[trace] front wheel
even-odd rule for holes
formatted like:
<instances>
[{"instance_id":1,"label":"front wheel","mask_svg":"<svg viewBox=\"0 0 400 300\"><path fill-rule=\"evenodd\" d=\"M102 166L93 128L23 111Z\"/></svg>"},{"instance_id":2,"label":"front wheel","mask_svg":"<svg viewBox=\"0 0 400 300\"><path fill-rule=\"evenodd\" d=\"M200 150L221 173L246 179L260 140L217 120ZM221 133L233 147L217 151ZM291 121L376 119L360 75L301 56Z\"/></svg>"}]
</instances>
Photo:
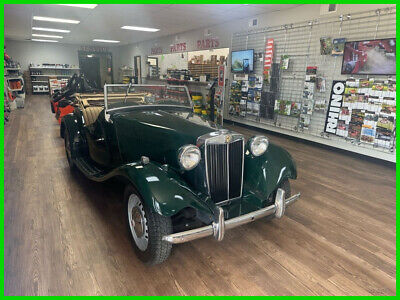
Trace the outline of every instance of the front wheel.
<instances>
[{"instance_id":1,"label":"front wheel","mask_svg":"<svg viewBox=\"0 0 400 300\"><path fill-rule=\"evenodd\" d=\"M163 236L168 235L172 233L172 225L171 218L161 215L146 206L145 204L132 185L128 185L124 194L125 205L127 216L127 226L131 241L137 256L143 262L148 265L155 265L164 262L170 254L172 248L171 244L162 240Z\"/></svg>"}]
</instances>

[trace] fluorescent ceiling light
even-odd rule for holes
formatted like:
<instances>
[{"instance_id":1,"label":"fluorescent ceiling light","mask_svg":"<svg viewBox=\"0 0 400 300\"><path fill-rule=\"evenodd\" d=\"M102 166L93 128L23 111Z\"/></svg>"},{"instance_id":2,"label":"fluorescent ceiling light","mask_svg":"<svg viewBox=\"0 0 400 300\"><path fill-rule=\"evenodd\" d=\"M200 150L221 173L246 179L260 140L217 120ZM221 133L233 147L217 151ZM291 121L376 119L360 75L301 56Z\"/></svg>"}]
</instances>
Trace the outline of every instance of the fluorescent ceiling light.
<instances>
[{"instance_id":1,"label":"fluorescent ceiling light","mask_svg":"<svg viewBox=\"0 0 400 300\"><path fill-rule=\"evenodd\" d=\"M59 42L57 40L53 40L39 39L31 39L31 41L44 42Z\"/></svg>"},{"instance_id":2,"label":"fluorescent ceiling light","mask_svg":"<svg viewBox=\"0 0 400 300\"><path fill-rule=\"evenodd\" d=\"M32 27L32 30L43 31L52 32L69 33L70 31L71 30L58 29L48 28L36 27Z\"/></svg>"},{"instance_id":3,"label":"fluorescent ceiling light","mask_svg":"<svg viewBox=\"0 0 400 300\"><path fill-rule=\"evenodd\" d=\"M43 21L52 22L61 23L78 24L81 22L77 20L64 19L58 18L47 17L37 16L33 16L33 19L39 21Z\"/></svg>"},{"instance_id":4,"label":"fluorescent ceiling light","mask_svg":"<svg viewBox=\"0 0 400 300\"><path fill-rule=\"evenodd\" d=\"M88 58L91 58L95 56L92 54L87 55Z\"/></svg>"},{"instance_id":5,"label":"fluorescent ceiling light","mask_svg":"<svg viewBox=\"0 0 400 300\"><path fill-rule=\"evenodd\" d=\"M38 34L33 33L32 36L38 37L53 38L60 39L64 38L62 36L54 35Z\"/></svg>"},{"instance_id":6,"label":"fluorescent ceiling light","mask_svg":"<svg viewBox=\"0 0 400 300\"><path fill-rule=\"evenodd\" d=\"M82 8L93 9L96 7L97 7L98 4L57 4L60 5L69 6Z\"/></svg>"},{"instance_id":7,"label":"fluorescent ceiling light","mask_svg":"<svg viewBox=\"0 0 400 300\"><path fill-rule=\"evenodd\" d=\"M138 31L155 32L159 31L160 29L144 27L136 26L122 26L121 29L131 30Z\"/></svg>"},{"instance_id":8,"label":"fluorescent ceiling light","mask_svg":"<svg viewBox=\"0 0 400 300\"><path fill-rule=\"evenodd\" d=\"M111 43L118 43L121 41L112 40L98 39L93 39L94 42L98 42Z\"/></svg>"}]
</instances>

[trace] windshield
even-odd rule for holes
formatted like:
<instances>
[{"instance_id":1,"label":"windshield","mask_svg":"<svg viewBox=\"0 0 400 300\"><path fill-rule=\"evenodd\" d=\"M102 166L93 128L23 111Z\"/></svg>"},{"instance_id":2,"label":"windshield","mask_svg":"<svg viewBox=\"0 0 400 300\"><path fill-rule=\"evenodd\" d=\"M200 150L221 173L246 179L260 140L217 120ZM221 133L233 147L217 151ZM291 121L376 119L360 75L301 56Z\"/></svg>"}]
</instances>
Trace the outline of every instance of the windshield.
<instances>
[{"instance_id":1,"label":"windshield","mask_svg":"<svg viewBox=\"0 0 400 300\"><path fill-rule=\"evenodd\" d=\"M145 106L171 106L192 108L192 103L186 86L151 85L117 84L113 85L105 85L105 106L108 111L126 108L126 107Z\"/></svg>"}]
</instances>

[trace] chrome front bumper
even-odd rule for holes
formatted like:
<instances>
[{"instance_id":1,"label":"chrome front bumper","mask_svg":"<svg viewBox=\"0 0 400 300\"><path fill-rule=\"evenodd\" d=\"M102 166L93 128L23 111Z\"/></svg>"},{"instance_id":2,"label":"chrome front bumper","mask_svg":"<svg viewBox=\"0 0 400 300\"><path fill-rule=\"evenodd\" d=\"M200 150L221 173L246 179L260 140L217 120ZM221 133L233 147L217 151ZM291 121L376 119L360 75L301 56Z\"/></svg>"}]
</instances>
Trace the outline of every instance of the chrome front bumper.
<instances>
[{"instance_id":1,"label":"chrome front bumper","mask_svg":"<svg viewBox=\"0 0 400 300\"><path fill-rule=\"evenodd\" d=\"M226 230L237 227L241 225L249 223L261 218L274 214L276 218L281 218L285 212L285 208L298 200L301 194L299 193L285 200L285 191L282 189L278 189L276 194L275 203L262 209L234 218L225 221L223 208L219 207L218 222L214 222L210 225L190 230L167 235L163 237L164 241L174 244L182 243L205 237L210 236L214 236L219 242L223 239L225 231Z\"/></svg>"}]
</instances>

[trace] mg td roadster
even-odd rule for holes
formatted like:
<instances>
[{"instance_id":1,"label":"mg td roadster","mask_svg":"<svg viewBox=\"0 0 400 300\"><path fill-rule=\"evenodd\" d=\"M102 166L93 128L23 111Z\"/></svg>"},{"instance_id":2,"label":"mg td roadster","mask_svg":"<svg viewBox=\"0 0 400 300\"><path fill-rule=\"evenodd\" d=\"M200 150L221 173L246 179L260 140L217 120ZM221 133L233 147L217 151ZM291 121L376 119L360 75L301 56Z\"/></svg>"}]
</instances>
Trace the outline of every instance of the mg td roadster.
<instances>
[{"instance_id":1,"label":"mg td roadster","mask_svg":"<svg viewBox=\"0 0 400 300\"><path fill-rule=\"evenodd\" d=\"M136 254L145 264L156 264L164 262L170 254L172 245L210 236L220 241L224 238L225 231L261 218L271 217L282 218L287 207L299 199L300 194L292 195L289 180L297 177L296 166L288 151L272 143L264 136L255 136L247 140L241 134L221 128L194 113L191 99L186 86L123 85L104 85L104 97L85 96L77 97L74 112L63 117L60 129L65 142L66 156L71 169L78 169L89 179L100 182L116 177L126 184L124 195L124 218Z\"/></svg>"},{"instance_id":2,"label":"mg td roadster","mask_svg":"<svg viewBox=\"0 0 400 300\"><path fill-rule=\"evenodd\" d=\"M52 96L50 100L51 111L54 113L56 118L60 124L63 117L69 113L73 112L74 108L73 104L74 102L74 97L76 93L90 93L103 92L100 90L98 90L92 87L86 77L82 74L78 75L74 74L69 80L66 86L61 91L55 92Z\"/></svg>"}]
</instances>

